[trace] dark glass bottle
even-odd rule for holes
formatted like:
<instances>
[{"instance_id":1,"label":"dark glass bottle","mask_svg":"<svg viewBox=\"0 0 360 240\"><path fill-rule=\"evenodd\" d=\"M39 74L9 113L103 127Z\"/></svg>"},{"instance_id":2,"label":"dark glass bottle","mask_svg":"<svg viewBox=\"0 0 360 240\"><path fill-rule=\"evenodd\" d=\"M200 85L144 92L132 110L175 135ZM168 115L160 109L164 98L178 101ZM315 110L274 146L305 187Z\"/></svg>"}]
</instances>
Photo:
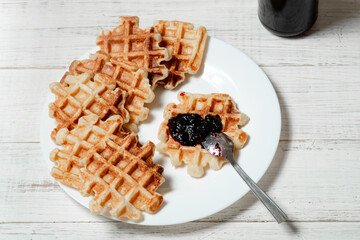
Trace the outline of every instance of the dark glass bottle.
<instances>
[{"instance_id":1,"label":"dark glass bottle","mask_svg":"<svg viewBox=\"0 0 360 240\"><path fill-rule=\"evenodd\" d=\"M290 37L299 35L310 29L315 22L317 18L318 6L318 0L258 0L258 16L261 22L265 28L274 34L278 36L285 37Z\"/></svg>"}]
</instances>

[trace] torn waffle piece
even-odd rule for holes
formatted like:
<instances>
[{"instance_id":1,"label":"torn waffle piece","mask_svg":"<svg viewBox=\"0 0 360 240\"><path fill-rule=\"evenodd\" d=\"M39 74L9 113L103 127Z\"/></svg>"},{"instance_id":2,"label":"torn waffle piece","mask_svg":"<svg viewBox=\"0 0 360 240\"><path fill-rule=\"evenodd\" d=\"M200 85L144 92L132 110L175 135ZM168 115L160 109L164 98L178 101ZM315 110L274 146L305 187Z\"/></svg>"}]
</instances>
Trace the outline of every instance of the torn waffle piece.
<instances>
[{"instance_id":1,"label":"torn waffle piece","mask_svg":"<svg viewBox=\"0 0 360 240\"><path fill-rule=\"evenodd\" d=\"M194 74L198 71L201 65L204 53L207 37L207 32L205 27L201 26L196 29L195 30L193 24L177 21L167 21L161 20L155 22L154 26L162 36L162 40L160 44L168 49L172 56L171 60L165 63L165 64L169 70L168 76L164 79L159 81L160 84L164 84L164 87L168 89L172 89L185 80L185 73Z\"/></svg>"},{"instance_id":2,"label":"torn waffle piece","mask_svg":"<svg viewBox=\"0 0 360 240\"><path fill-rule=\"evenodd\" d=\"M158 137L160 142L156 147L159 152L169 156L173 165L176 166L187 165L188 174L194 177L202 177L205 173L205 169L209 167L214 170L220 169L225 162L225 159L216 157L207 152L200 144L193 146L188 146L182 145L177 141L173 139L169 133L168 121L179 114L184 113L198 114L203 118L208 115L217 115L220 117L222 124L222 129L221 131L231 138L234 143L235 149L239 149L243 147L247 140L247 134L241 130L241 127L245 126L250 119L244 114L238 111L233 101L229 95L216 93L210 94L194 94L181 92L178 96L180 103L176 104L171 103L166 106L164 110L164 121L160 127Z\"/></svg>"},{"instance_id":3,"label":"torn waffle piece","mask_svg":"<svg viewBox=\"0 0 360 240\"><path fill-rule=\"evenodd\" d=\"M161 36L154 27L150 27L145 30L139 29L139 18L135 16L120 17L119 25L111 31L103 31L97 38L97 45L100 47L101 51L107 53L111 58L118 57L136 63L139 67L143 67L147 70L150 83L153 88L155 88L158 82L168 76L168 68L161 62L170 60L171 56L167 48L159 46L161 40Z\"/></svg>"}]
</instances>

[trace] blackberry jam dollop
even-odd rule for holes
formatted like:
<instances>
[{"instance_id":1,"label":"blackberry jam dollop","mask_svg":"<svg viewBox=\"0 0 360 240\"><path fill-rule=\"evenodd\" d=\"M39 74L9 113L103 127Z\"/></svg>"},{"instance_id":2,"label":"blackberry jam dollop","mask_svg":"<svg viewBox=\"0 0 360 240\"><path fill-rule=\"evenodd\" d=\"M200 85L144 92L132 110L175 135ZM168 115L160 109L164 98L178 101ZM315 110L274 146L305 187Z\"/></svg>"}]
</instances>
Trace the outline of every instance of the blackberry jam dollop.
<instances>
[{"instance_id":1,"label":"blackberry jam dollop","mask_svg":"<svg viewBox=\"0 0 360 240\"><path fill-rule=\"evenodd\" d=\"M205 124L207 128L207 135L211 134L212 133L221 132L222 128L222 124L219 115L206 115L205 118Z\"/></svg>"},{"instance_id":2,"label":"blackberry jam dollop","mask_svg":"<svg viewBox=\"0 0 360 240\"><path fill-rule=\"evenodd\" d=\"M179 114L168 121L169 132L173 139L179 142L180 144L188 146L194 146L201 143L205 138L208 135L215 132L221 132L222 128L221 118L217 115L206 115L204 120L199 114Z\"/></svg>"}]
</instances>

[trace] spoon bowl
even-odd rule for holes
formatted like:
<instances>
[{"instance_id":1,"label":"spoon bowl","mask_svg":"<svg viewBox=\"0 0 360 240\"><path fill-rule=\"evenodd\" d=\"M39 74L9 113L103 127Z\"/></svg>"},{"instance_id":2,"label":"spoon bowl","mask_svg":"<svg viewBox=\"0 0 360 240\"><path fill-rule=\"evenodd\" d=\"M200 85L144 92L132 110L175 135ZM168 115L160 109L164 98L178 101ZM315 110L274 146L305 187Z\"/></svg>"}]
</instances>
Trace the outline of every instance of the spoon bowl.
<instances>
[{"instance_id":1,"label":"spoon bowl","mask_svg":"<svg viewBox=\"0 0 360 240\"><path fill-rule=\"evenodd\" d=\"M227 159L228 157L233 156L234 146L233 142L226 134L222 133L210 133L212 134L208 135L202 143L202 146L211 154L217 157L222 157Z\"/></svg>"},{"instance_id":2,"label":"spoon bowl","mask_svg":"<svg viewBox=\"0 0 360 240\"><path fill-rule=\"evenodd\" d=\"M211 154L218 157L226 158L232 165L237 172L242 178L252 191L255 195L264 205L274 217L278 223L282 223L288 219L287 215L283 212L280 208L260 187L252 180L236 162L233 157L234 146L233 142L226 134L222 133L211 133L206 137L202 143L202 146Z\"/></svg>"}]
</instances>

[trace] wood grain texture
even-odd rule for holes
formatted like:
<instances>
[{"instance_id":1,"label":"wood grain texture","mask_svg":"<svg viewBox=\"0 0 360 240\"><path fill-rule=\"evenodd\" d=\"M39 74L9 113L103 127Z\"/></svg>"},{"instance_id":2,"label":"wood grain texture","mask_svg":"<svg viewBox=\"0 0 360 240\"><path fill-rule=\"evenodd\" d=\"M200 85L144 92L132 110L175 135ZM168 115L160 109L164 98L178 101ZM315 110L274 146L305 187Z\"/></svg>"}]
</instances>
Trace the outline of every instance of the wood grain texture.
<instances>
[{"instance_id":1,"label":"wood grain texture","mask_svg":"<svg viewBox=\"0 0 360 240\"><path fill-rule=\"evenodd\" d=\"M262 27L257 17L257 1L209 1L205 0L197 1L188 0L166 1L142 1L27 1L14 1L1 3L0 11L1 35L0 48L2 52L0 59L0 68L27 67L39 67L43 68L68 66L73 59L83 55L87 50L95 47L96 37L102 29L112 29L117 25L119 15L139 15L141 27L149 26L157 19L174 19L192 22L195 26L204 25L208 30L209 35L225 41L237 47L253 58L261 66L329 66L359 65L360 49L359 41L360 2L351 0L332 0L320 1L320 11L318 21L305 38L284 39L272 35Z\"/></svg>"},{"instance_id":2,"label":"wood grain texture","mask_svg":"<svg viewBox=\"0 0 360 240\"><path fill-rule=\"evenodd\" d=\"M360 140L304 140L300 141L281 141L277 152L271 165L259 184L287 213L292 221L360 221L359 199L360 195L360 177L359 173L360 163L358 159L360 152ZM4 166L0 170L0 195L5 197L0 198L0 222L51 222L88 221L100 222L109 220L101 217L93 216L84 208L67 196L51 177L41 154L39 143L2 143L0 147L0 157ZM250 192L246 196L228 208L201 221L217 222L226 221L274 221L270 214L266 212L258 200Z\"/></svg>"},{"instance_id":3,"label":"wood grain texture","mask_svg":"<svg viewBox=\"0 0 360 240\"><path fill-rule=\"evenodd\" d=\"M86 239L107 239L115 237L123 239L143 240L144 238L155 239L195 239L200 240L204 239L217 240L253 239L256 240L262 236L266 239L276 239L280 240L297 239L325 239L329 240L348 239L357 239L360 223L300 223L295 226L287 224L280 225L276 225L266 222L258 223L246 222L223 222L219 223L209 222L197 222L178 225L152 228L126 224L117 222L107 223L83 223L76 222L72 223L28 223L24 224L12 223L0 224L4 238L9 239L77 239L81 238ZM52 232L51 229L57 229Z\"/></svg>"},{"instance_id":4,"label":"wood grain texture","mask_svg":"<svg viewBox=\"0 0 360 240\"><path fill-rule=\"evenodd\" d=\"M320 0L319 17L313 28L302 37L286 39L273 36L262 27L257 17L257 1L235 0L220 1L210 0L99 1L46 1L0 0L0 123L0 239L106 239L111 238L136 239L229 239L358 239L360 232L360 116L359 112L360 106L360 0ZM95 46L95 39L102 29L113 29L121 15L139 15L141 27L149 26L157 19L179 20L191 22L196 26L202 25L206 27L210 36L218 38L240 49L254 60L269 77L278 95L282 113L282 132L279 147L272 163L259 184L288 214L292 223L278 225L250 192L231 206L218 213L197 221L174 226L156 227L136 226L110 220L100 216L94 216L64 193L49 173L41 153L39 141L40 119L46 97L49 93L48 84L59 79L72 60L83 55Z\"/></svg>"}]
</instances>

